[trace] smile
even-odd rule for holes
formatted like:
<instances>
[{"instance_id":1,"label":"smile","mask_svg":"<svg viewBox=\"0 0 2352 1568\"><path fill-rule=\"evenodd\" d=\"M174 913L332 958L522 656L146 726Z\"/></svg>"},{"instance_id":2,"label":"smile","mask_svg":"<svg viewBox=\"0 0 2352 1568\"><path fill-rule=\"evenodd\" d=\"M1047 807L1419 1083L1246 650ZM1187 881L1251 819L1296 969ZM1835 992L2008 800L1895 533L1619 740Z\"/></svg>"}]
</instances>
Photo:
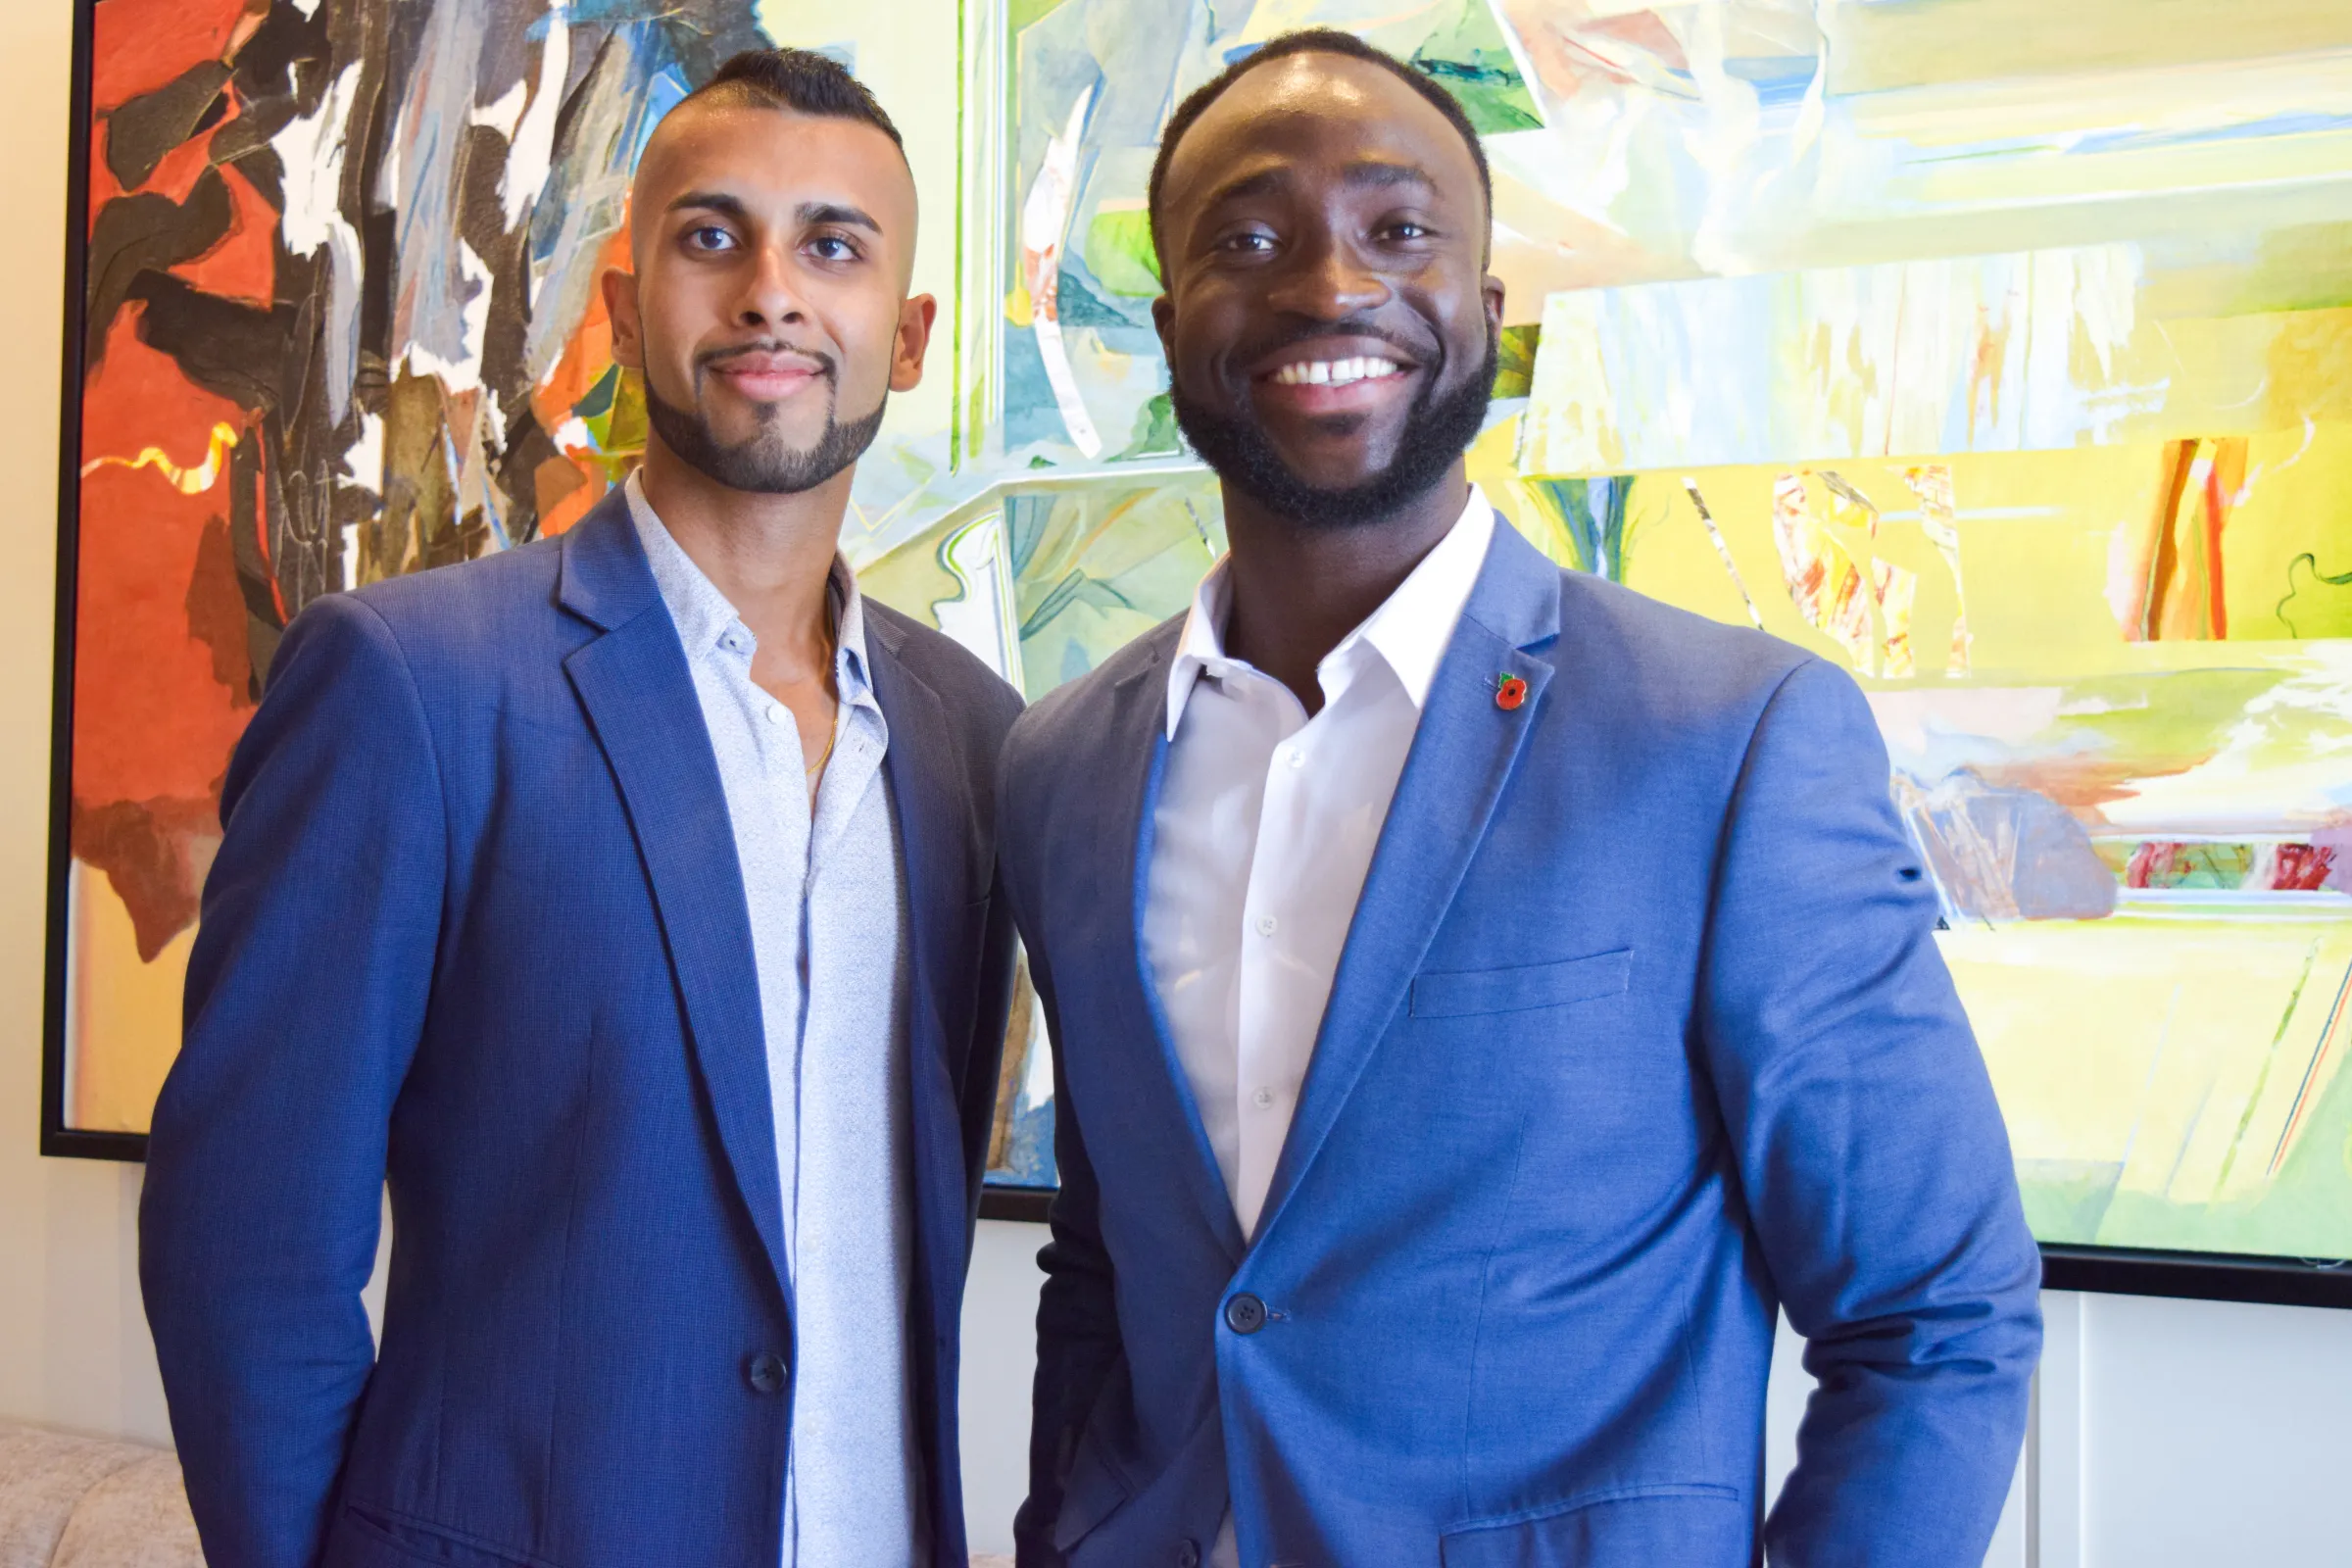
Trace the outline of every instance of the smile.
<instances>
[{"instance_id":1,"label":"smile","mask_svg":"<svg viewBox=\"0 0 2352 1568\"><path fill-rule=\"evenodd\" d=\"M1391 360L1377 357L1356 357L1334 361L1304 361L1286 365L1277 369L1270 378L1275 384L1287 386L1317 385L1343 386L1403 375L1403 368Z\"/></svg>"}]
</instances>

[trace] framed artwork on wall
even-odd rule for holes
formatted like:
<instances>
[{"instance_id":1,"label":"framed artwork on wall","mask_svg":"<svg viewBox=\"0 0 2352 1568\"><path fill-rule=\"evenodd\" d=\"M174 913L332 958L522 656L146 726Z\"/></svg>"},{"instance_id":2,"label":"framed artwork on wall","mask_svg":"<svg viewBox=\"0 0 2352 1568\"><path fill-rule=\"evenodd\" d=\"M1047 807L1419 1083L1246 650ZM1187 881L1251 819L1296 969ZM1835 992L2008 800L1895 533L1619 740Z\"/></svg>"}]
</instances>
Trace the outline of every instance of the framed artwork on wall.
<instances>
[{"instance_id":1,"label":"framed artwork on wall","mask_svg":"<svg viewBox=\"0 0 2352 1568\"><path fill-rule=\"evenodd\" d=\"M869 79L906 127L927 224L918 283L943 301L932 372L862 465L844 549L877 597L932 619L1035 699L1183 607L1223 541L1217 489L1176 439L1149 307L1159 286L1143 198L1154 143L1176 100L1277 30L1312 22L1357 29L1454 91L1483 134L1495 178L1495 271L1509 291L1501 382L1473 474L1511 521L1559 562L1804 645L1854 673L1882 722L1898 804L1942 895L1941 944L1985 1050L2052 1286L2352 1304L2352 13L2312 0L2178 0L2152 28L2138 0L2096 0L2057 15L2020 0L1714 0L1601 6L1575 0L903 0L867 21L811 0L93 0L81 18L61 608L46 1149L131 1157L177 1037L177 995L225 763L286 619L316 595L560 532L626 470L643 439L642 398L609 364L592 279L614 257L633 156L659 116L732 48L773 40L832 50ZM1051 1041L1024 983L1000 1086L989 1212L1036 1216L1053 1186Z\"/></svg>"}]
</instances>

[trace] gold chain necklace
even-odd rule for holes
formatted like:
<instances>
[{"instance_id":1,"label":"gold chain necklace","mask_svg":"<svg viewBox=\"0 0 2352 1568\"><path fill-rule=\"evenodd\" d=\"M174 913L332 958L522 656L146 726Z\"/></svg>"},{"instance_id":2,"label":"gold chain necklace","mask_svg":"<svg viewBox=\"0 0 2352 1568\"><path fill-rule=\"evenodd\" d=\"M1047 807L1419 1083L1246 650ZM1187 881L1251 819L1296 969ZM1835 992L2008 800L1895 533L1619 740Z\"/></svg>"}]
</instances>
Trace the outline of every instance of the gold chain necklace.
<instances>
[{"instance_id":1,"label":"gold chain necklace","mask_svg":"<svg viewBox=\"0 0 2352 1568\"><path fill-rule=\"evenodd\" d=\"M805 767L805 775L813 795L838 742L840 727L839 699L836 695L836 712L824 749L815 762ZM833 675L838 656L838 633L831 594L828 592L825 631L825 653L821 666L827 675Z\"/></svg>"}]
</instances>

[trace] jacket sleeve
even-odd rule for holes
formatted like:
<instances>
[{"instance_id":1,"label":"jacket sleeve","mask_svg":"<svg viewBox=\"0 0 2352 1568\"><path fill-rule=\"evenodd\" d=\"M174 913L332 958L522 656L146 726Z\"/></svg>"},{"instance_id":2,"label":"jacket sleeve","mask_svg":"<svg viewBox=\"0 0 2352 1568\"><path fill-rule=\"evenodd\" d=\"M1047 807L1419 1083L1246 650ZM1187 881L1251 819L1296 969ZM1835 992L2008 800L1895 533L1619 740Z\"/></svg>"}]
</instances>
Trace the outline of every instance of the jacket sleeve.
<instances>
[{"instance_id":1,"label":"jacket sleeve","mask_svg":"<svg viewBox=\"0 0 2352 1568\"><path fill-rule=\"evenodd\" d=\"M967 1197L967 1255L970 1249L970 1229L976 1225L994 1121L1001 1067L1014 989L1016 960L1014 927L1000 872L994 884L982 942L974 1032L966 1056L959 1116L964 1154Z\"/></svg>"},{"instance_id":2,"label":"jacket sleeve","mask_svg":"<svg viewBox=\"0 0 2352 1568\"><path fill-rule=\"evenodd\" d=\"M1889 800L1887 759L1866 703L1850 678L1816 660L1792 670L1763 710L1737 786L1718 871L1701 998L1703 1042L1755 1230L1791 1325L1809 1341L1804 1363L1819 1382L1797 1435L1798 1462L1766 1525L1767 1555L1786 1568L1973 1568L1982 1563L2015 1471L2040 1342L2038 1254L2023 1216L2003 1123L1974 1038L1934 940L1937 900Z\"/></svg>"},{"instance_id":3,"label":"jacket sleeve","mask_svg":"<svg viewBox=\"0 0 2352 1568\"><path fill-rule=\"evenodd\" d=\"M360 1298L376 1251L391 1112L421 1032L441 921L447 854L444 796L417 688L385 621L363 601L337 595L300 615L279 647L268 694L235 754L222 793L224 838L207 881L186 988L183 1042L155 1112L140 1216L140 1277L188 1492L208 1560L250 1568L305 1568L318 1560L373 1350Z\"/></svg>"},{"instance_id":4,"label":"jacket sleeve","mask_svg":"<svg viewBox=\"0 0 2352 1568\"><path fill-rule=\"evenodd\" d=\"M1054 1143L1058 1187L1050 1209L1050 1239L1037 1259L1046 1276L1040 1295L1030 1453L1030 1490L1014 1520L1017 1568L1061 1568L1063 1558L1053 1543L1066 1482L1086 1421L1108 1375L1123 1357L1110 1262L1099 1224L1099 1192L1063 1069L1060 1016L1051 961L1051 945L1016 897L1016 911L1054 1056Z\"/></svg>"}]
</instances>

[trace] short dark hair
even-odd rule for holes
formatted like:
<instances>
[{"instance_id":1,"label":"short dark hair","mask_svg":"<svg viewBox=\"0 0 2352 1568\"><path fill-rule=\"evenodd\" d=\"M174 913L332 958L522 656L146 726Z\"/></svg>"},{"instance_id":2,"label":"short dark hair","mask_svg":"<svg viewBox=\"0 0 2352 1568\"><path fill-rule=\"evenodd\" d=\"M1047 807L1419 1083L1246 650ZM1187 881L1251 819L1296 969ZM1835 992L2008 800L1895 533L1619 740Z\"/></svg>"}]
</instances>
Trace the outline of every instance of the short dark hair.
<instances>
[{"instance_id":1,"label":"short dark hair","mask_svg":"<svg viewBox=\"0 0 2352 1568\"><path fill-rule=\"evenodd\" d=\"M742 51L727 60L710 79L681 102L719 101L781 110L808 116L862 122L885 133L904 155L906 145L898 128L868 88L839 62L823 54L793 47Z\"/></svg>"},{"instance_id":2,"label":"short dark hair","mask_svg":"<svg viewBox=\"0 0 2352 1568\"><path fill-rule=\"evenodd\" d=\"M1220 74L1190 94L1177 106L1162 134L1148 185L1148 219L1163 280L1167 277L1166 254L1160 219L1163 185L1174 154L1183 137L1208 108L1248 73L1281 59L1304 53L1334 54L1372 64L1400 79L1438 110L1461 136L1474 161L1487 213L1491 247L1493 193L1491 171L1478 132L1460 104L1446 88L1412 65L1349 33L1328 26L1282 33L1256 50L1229 64Z\"/></svg>"}]
</instances>

